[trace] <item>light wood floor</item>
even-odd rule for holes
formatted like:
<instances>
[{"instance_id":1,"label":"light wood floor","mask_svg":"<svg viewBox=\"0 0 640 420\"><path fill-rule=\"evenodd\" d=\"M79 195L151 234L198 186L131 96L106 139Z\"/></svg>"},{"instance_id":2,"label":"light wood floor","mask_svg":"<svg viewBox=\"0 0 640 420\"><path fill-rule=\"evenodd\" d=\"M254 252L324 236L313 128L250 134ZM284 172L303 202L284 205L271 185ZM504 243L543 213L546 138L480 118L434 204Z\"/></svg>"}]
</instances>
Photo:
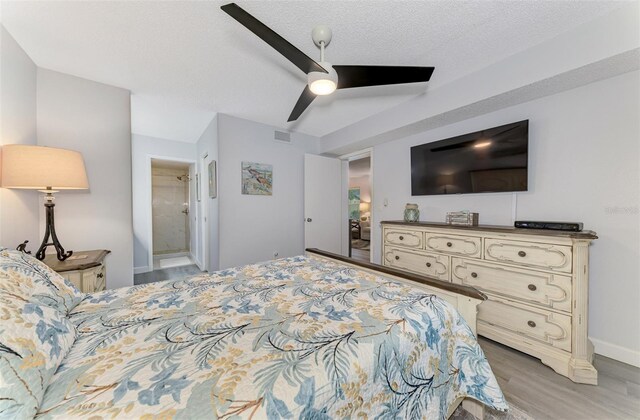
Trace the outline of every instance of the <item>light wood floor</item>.
<instances>
[{"instance_id":1,"label":"light wood floor","mask_svg":"<svg viewBox=\"0 0 640 420\"><path fill-rule=\"evenodd\" d=\"M362 260L360 261L370 262L370 251L368 250L358 249L352 248L352 258L356 260Z\"/></svg>"},{"instance_id":2,"label":"light wood floor","mask_svg":"<svg viewBox=\"0 0 640 420\"><path fill-rule=\"evenodd\" d=\"M174 267L163 269L154 270L148 273L134 274L134 285L138 285L171 279L175 280L189 276L201 273L201 270L195 265L188 265L186 266Z\"/></svg>"},{"instance_id":3,"label":"light wood floor","mask_svg":"<svg viewBox=\"0 0 640 420\"><path fill-rule=\"evenodd\" d=\"M640 419L640 369L596 354L595 363L598 373L598 386L577 384L556 373L537 359L497 343L481 337L479 341L505 395L507 401L514 404L535 419L589 419L598 420L621 419Z\"/></svg>"}]
</instances>

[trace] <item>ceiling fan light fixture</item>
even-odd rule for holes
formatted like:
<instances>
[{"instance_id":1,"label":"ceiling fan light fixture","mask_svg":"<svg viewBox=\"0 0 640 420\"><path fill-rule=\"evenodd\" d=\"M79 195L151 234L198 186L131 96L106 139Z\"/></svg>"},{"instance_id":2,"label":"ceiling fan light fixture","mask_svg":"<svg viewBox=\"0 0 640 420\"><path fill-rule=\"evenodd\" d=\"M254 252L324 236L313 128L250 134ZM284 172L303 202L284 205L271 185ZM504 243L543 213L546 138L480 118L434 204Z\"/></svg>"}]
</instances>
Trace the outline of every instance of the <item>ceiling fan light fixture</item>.
<instances>
[{"instance_id":1,"label":"ceiling fan light fixture","mask_svg":"<svg viewBox=\"0 0 640 420\"><path fill-rule=\"evenodd\" d=\"M337 84L331 80L327 79L320 79L310 83L309 87L312 92L317 95L327 95L332 93L336 90Z\"/></svg>"},{"instance_id":2,"label":"ceiling fan light fixture","mask_svg":"<svg viewBox=\"0 0 640 420\"><path fill-rule=\"evenodd\" d=\"M320 50L320 62L316 62L281 36L235 3L231 3L220 6L222 10L269 45L302 71L308 75L308 83L299 97L287 121L291 122L297 120L318 95L329 95L337 89L341 89L400 84L429 82L435 67L415 66L344 65L338 65L334 67L324 59L325 48L331 42L332 32L330 28L324 25L316 26L312 31L312 39L314 43Z\"/></svg>"},{"instance_id":3,"label":"ceiling fan light fixture","mask_svg":"<svg viewBox=\"0 0 640 420\"><path fill-rule=\"evenodd\" d=\"M337 87L338 77L334 68L327 62L317 63L324 68L329 73L317 72L312 72L308 73L308 84L310 91L316 95L327 95L333 93Z\"/></svg>"}]
</instances>

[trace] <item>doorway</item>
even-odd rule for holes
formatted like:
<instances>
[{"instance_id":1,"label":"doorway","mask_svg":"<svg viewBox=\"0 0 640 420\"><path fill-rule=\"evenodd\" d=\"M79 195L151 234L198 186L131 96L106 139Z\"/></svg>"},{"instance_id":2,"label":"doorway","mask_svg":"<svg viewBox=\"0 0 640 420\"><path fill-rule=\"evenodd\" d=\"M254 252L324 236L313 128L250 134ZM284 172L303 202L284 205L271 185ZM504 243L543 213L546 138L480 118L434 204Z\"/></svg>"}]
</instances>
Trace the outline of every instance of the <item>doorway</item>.
<instances>
[{"instance_id":1,"label":"doorway","mask_svg":"<svg viewBox=\"0 0 640 420\"><path fill-rule=\"evenodd\" d=\"M372 190L371 157L370 153L366 153L349 158L348 171L349 188L348 193L349 234L350 252L349 256L355 259L370 262L371 258L371 242Z\"/></svg>"},{"instance_id":2,"label":"doorway","mask_svg":"<svg viewBox=\"0 0 640 420\"><path fill-rule=\"evenodd\" d=\"M156 159L151 159L152 197L152 234L153 266L154 270L190 265L194 264L191 254L191 244L192 240L190 214L192 209L191 200L191 186L194 181L192 176L194 172L191 164L184 162L179 162Z\"/></svg>"}]
</instances>

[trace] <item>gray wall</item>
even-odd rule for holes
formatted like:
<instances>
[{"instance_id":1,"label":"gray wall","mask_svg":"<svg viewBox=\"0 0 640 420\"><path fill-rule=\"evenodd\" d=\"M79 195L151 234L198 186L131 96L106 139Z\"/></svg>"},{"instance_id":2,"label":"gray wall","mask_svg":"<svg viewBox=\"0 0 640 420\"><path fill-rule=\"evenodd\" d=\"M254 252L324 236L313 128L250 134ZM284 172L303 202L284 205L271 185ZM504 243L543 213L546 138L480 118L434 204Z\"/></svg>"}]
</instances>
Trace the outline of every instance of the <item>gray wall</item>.
<instances>
[{"instance_id":1,"label":"gray wall","mask_svg":"<svg viewBox=\"0 0 640 420\"><path fill-rule=\"evenodd\" d=\"M374 147L373 159L374 217L372 243L376 263L380 261L381 231L377 221L401 219L406 202L419 203L422 221L444 221L446 211L465 210L479 212L481 224L513 224L512 211L516 219L584 221L585 228L595 230L599 237L591 248L589 334L593 339L597 352L630 363L637 363L640 358L640 331L638 327L640 316L640 268L637 261L640 251L639 195L640 129L640 97L640 74L636 71L565 92ZM522 193L473 194L454 196L410 196L410 147L523 119L530 119L529 191ZM389 204L387 208L383 205L385 198Z\"/></svg>"},{"instance_id":2,"label":"gray wall","mask_svg":"<svg viewBox=\"0 0 640 420\"><path fill-rule=\"evenodd\" d=\"M0 145L9 144L36 144L37 119L36 104L37 67L6 30L0 24ZM0 189L0 246L14 248L24 240L30 240L29 249L36 250L41 241L38 222L40 212L44 211L38 201L39 193L35 191Z\"/></svg>"},{"instance_id":3,"label":"gray wall","mask_svg":"<svg viewBox=\"0 0 640 420\"><path fill-rule=\"evenodd\" d=\"M37 72L37 136L39 145L72 149L81 152L84 158L90 185L90 191L58 193L56 200L56 226L58 235L65 248L75 250L108 249L113 252L107 259L108 272L107 283L108 289L133 285L133 255L131 154L130 91L39 68ZM41 227L45 219L41 216Z\"/></svg>"},{"instance_id":4,"label":"gray wall","mask_svg":"<svg viewBox=\"0 0 640 420\"><path fill-rule=\"evenodd\" d=\"M219 163L220 231L220 268L224 268L273 259L275 251L282 257L302 254L304 250L304 226L303 222L304 192L303 176L304 172L304 154L318 152L318 138L295 133L291 134L292 141L290 144L274 141L274 132L277 128L259 123L219 114L218 119ZM241 195L241 161L263 163L273 165L273 196Z\"/></svg>"},{"instance_id":5,"label":"gray wall","mask_svg":"<svg viewBox=\"0 0 640 420\"><path fill-rule=\"evenodd\" d=\"M218 127L218 116L215 116L201 135L196 145L197 149L197 157L198 161L197 168L200 178L201 200L199 204L199 208L200 214L204 214L205 218L199 218L199 221L197 234L199 243L208 242L201 247L200 261L209 272L215 271L219 269L219 249L220 245L219 228L219 199L220 195L219 190L217 198L210 198L208 188L208 166L210 162L215 160L219 166L219 159L218 144L219 140ZM218 165L218 174L220 170ZM206 154L208 156L203 159Z\"/></svg>"}]
</instances>

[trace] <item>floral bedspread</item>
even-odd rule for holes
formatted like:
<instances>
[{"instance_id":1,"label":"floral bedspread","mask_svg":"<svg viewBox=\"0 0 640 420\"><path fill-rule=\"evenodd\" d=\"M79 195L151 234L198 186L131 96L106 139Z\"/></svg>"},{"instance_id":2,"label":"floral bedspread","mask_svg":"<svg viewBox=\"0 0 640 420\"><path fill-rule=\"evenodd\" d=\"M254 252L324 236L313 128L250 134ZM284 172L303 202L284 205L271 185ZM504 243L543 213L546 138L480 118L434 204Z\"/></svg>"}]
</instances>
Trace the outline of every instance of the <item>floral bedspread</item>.
<instances>
[{"instance_id":1,"label":"floral bedspread","mask_svg":"<svg viewBox=\"0 0 640 420\"><path fill-rule=\"evenodd\" d=\"M231 269L186 279L105 291L88 296L69 314L79 336L47 388L38 416L44 418L168 418L187 419L210 418L408 418L445 418L450 405L458 398L468 396L501 411L507 408L502 392L472 332L456 310L442 299L383 277L318 258L295 257Z\"/></svg>"}]
</instances>

